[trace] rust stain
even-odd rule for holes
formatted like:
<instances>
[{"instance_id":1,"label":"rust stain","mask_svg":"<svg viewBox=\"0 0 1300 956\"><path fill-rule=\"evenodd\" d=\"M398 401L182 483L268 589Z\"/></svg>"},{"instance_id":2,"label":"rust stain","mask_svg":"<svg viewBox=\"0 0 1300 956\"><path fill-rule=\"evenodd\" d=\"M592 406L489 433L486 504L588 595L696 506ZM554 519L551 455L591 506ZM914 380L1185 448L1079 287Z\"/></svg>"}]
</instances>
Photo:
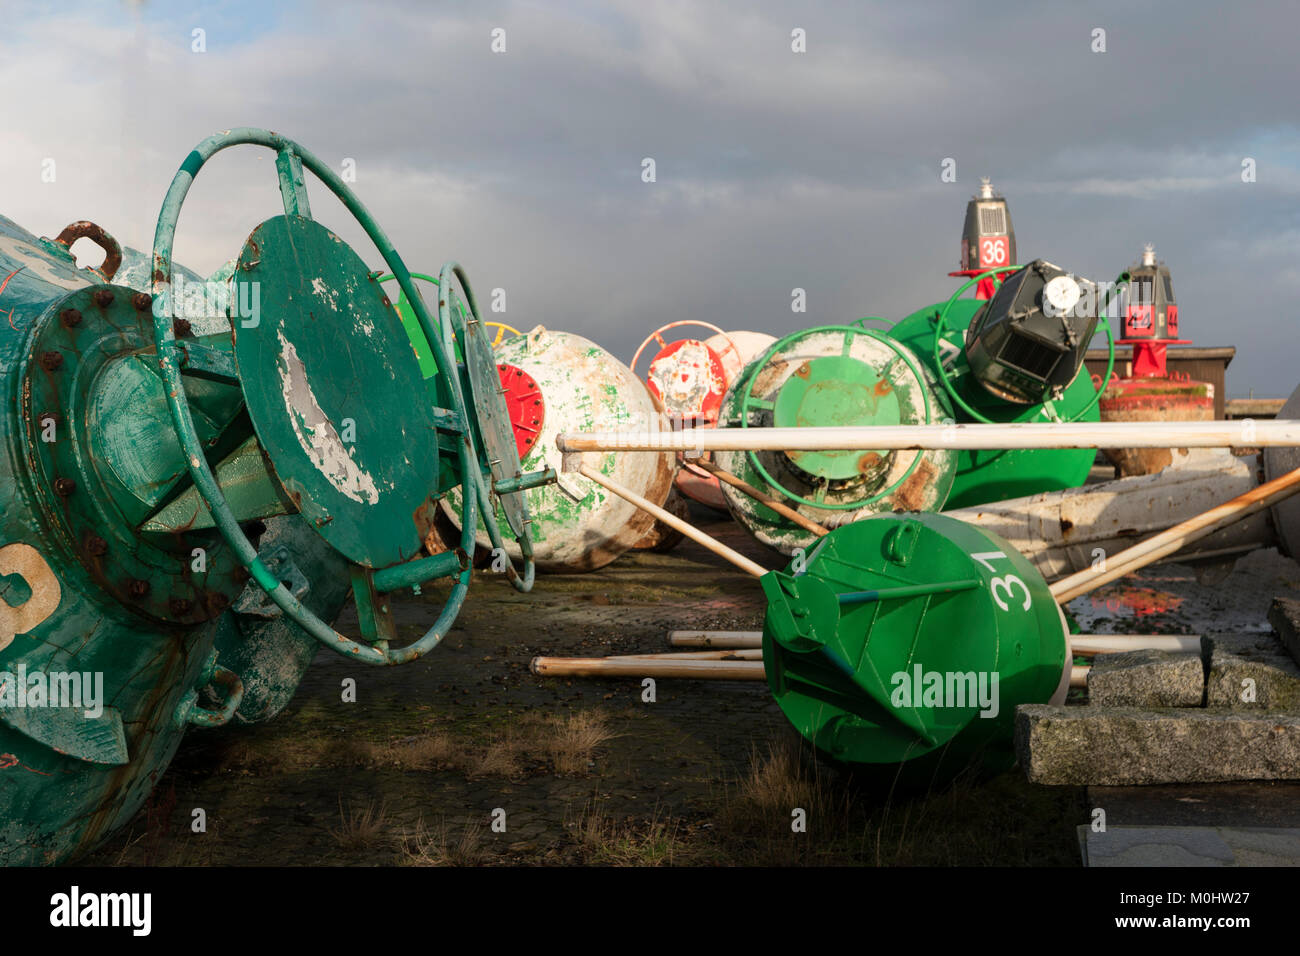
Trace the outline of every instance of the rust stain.
<instances>
[{"instance_id":1,"label":"rust stain","mask_svg":"<svg viewBox=\"0 0 1300 956\"><path fill-rule=\"evenodd\" d=\"M101 227L91 221L79 221L68 225L54 240L68 249L77 239L88 238L106 252L106 258L97 271L110 281L115 275L122 262L122 253L120 245Z\"/></svg>"},{"instance_id":2,"label":"rust stain","mask_svg":"<svg viewBox=\"0 0 1300 956\"><path fill-rule=\"evenodd\" d=\"M889 394L893 391L891 383L887 379L881 378L874 387L873 392L878 396L884 396Z\"/></svg>"},{"instance_id":3,"label":"rust stain","mask_svg":"<svg viewBox=\"0 0 1300 956\"><path fill-rule=\"evenodd\" d=\"M892 496L893 501L897 508L906 511L919 511L924 510L931 505L930 497L927 493L935 477L935 466L927 459L922 459L911 476Z\"/></svg>"},{"instance_id":4,"label":"rust stain","mask_svg":"<svg viewBox=\"0 0 1300 956\"><path fill-rule=\"evenodd\" d=\"M863 474L867 474L877 468L882 460L880 455L876 452L872 451L868 451L859 458L857 465L858 471Z\"/></svg>"},{"instance_id":5,"label":"rust stain","mask_svg":"<svg viewBox=\"0 0 1300 956\"><path fill-rule=\"evenodd\" d=\"M795 370L793 374L801 378L808 379L810 372L810 365L808 362L804 362Z\"/></svg>"},{"instance_id":6,"label":"rust stain","mask_svg":"<svg viewBox=\"0 0 1300 956\"><path fill-rule=\"evenodd\" d=\"M0 285L0 296L2 296L10 281L15 276L25 268L25 266L21 266L8 275ZM13 320L13 310L11 309L6 313L8 318L11 329L16 330Z\"/></svg>"}]
</instances>

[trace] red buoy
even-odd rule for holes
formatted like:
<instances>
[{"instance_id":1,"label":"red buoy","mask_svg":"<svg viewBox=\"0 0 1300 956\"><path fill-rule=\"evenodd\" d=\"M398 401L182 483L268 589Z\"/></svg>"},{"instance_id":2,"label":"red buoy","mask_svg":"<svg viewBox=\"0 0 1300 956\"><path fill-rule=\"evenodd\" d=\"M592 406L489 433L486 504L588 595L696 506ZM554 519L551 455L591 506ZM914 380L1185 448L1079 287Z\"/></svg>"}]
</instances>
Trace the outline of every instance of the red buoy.
<instances>
[{"instance_id":1,"label":"red buoy","mask_svg":"<svg viewBox=\"0 0 1300 956\"><path fill-rule=\"evenodd\" d=\"M1179 338L1178 311L1169 268L1156 260L1153 247L1148 243L1138 264L1130 270L1131 280L1122 297L1122 335L1116 344L1133 346L1133 357L1126 377L1113 374L1098 404L1103 421L1170 421L1213 420L1214 416L1214 386L1167 370L1167 350L1170 345L1192 344ZM1153 473L1167 467L1173 461L1170 449L1106 449L1105 453L1122 476Z\"/></svg>"}]
</instances>

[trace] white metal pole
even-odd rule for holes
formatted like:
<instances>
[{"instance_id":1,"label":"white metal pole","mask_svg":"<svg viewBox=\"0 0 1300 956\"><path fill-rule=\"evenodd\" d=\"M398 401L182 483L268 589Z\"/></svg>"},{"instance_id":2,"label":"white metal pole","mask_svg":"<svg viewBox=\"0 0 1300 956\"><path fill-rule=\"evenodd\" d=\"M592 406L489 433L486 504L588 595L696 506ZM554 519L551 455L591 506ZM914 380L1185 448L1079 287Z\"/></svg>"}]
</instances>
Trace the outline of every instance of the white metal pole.
<instances>
[{"instance_id":1,"label":"white metal pole","mask_svg":"<svg viewBox=\"0 0 1300 956\"><path fill-rule=\"evenodd\" d=\"M1300 419L1256 421L1106 422L859 426L685 429L680 431L562 433L556 442L564 453L623 451L694 452L719 451L893 449L1172 448L1300 446Z\"/></svg>"}]
</instances>

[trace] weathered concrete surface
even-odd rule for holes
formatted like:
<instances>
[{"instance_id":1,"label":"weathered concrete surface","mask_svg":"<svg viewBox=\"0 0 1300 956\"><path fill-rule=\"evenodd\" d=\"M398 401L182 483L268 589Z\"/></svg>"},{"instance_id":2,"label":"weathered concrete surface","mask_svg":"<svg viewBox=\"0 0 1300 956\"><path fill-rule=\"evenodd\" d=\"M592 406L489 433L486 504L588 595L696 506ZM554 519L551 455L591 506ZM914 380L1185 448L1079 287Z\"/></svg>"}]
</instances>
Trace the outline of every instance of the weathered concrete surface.
<instances>
[{"instance_id":1,"label":"weathered concrete surface","mask_svg":"<svg viewBox=\"0 0 1300 956\"><path fill-rule=\"evenodd\" d=\"M1268 621L1273 626L1280 641L1290 654L1293 660L1300 664L1300 600L1281 597L1276 597L1271 605L1268 615Z\"/></svg>"},{"instance_id":2,"label":"weathered concrete surface","mask_svg":"<svg viewBox=\"0 0 1300 956\"><path fill-rule=\"evenodd\" d=\"M1213 633L1203 637L1203 653L1209 662L1205 699L1207 707L1240 710L1300 713L1300 667L1285 651L1278 639L1271 634L1233 634Z\"/></svg>"},{"instance_id":3,"label":"weathered concrete surface","mask_svg":"<svg viewBox=\"0 0 1300 956\"><path fill-rule=\"evenodd\" d=\"M1104 812L1106 824L1133 827L1178 826L1182 827L1300 829L1300 781L1248 781L1154 786L1095 786L1086 788L1086 801L1091 813L1099 809Z\"/></svg>"},{"instance_id":4,"label":"weathered concrete surface","mask_svg":"<svg viewBox=\"0 0 1300 956\"><path fill-rule=\"evenodd\" d=\"M1109 827L1100 833L1082 824L1078 830L1084 865L1090 867L1177 867L1300 866L1300 828L1168 827Z\"/></svg>"},{"instance_id":5,"label":"weathered concrete surface","mask_svg":"<svg viewBox=\"0 0 1300 956\"><path fill-rule=\"evenodd\" d=\"M1300 779L1300 714L1263 714L1190 708L1147 710L1134 708L1058 707L1047 705L1024 705L1017 708L1015 738L1019 759L1030 781L1046 785L1117 785L1244 780Z\"/></svg>"},{"instance_id":6,"label":"weathered concrete surface","mask_svg":"<svg viewBox=\"0 0 1300 956\"><path fill-rule=\"evenodd\" d=\"M1087 787L1086 799L1091 823L1077 828L1082 858L1086 866L1203 866L1300 865L1300 783L1283 781L1243 782L1124 787Z\"/></svg>"},{"instance_id":7,"label":"weathered concrete surface","mask_svg":"<svg viewBox=\"0 0 1300 956\"><path fill-rule=\"evenodd\" d=\"M1154 650L1136 650L1121 653L1097 655L1088 676L1089 705L1108 707L1200 707L1203 701L1205 676L1203 662L1199 654Z\"/></svg>"}]
</instances>

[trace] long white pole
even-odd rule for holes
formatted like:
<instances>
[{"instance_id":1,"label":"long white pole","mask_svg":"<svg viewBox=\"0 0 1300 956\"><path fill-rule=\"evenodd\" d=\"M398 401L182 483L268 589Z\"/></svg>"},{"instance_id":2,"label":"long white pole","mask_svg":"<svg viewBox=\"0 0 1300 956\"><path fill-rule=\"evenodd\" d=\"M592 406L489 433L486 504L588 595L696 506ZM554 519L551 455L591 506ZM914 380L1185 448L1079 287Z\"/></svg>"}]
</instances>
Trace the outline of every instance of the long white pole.
<instances>
[{"instance_id":1,"label":"long white pole","mask_svg":"<svg viewBox=\"0 0 1300 956\"><path fill-rule=\"evenodd\" d=\"M581 474L688 537L752 575L759 577L767 573L767 569L723 544L714 538L597 471L583 464L576 470Z\"/></svg>"},{"instance_id":2,"label":"long white pole","mask_svg":"<svg viewBox=\"0 0 1300 956\"><path fill-rule=\"evenodd\" d=\"M688 429L677 431L562 433L556 443L566 453L597 451L674 451L678 452L792 450L913 449L1153 448L1300 446L1300 420L1160 422L1044 423L741 428Z\"/></svg>"}]
</instances>

